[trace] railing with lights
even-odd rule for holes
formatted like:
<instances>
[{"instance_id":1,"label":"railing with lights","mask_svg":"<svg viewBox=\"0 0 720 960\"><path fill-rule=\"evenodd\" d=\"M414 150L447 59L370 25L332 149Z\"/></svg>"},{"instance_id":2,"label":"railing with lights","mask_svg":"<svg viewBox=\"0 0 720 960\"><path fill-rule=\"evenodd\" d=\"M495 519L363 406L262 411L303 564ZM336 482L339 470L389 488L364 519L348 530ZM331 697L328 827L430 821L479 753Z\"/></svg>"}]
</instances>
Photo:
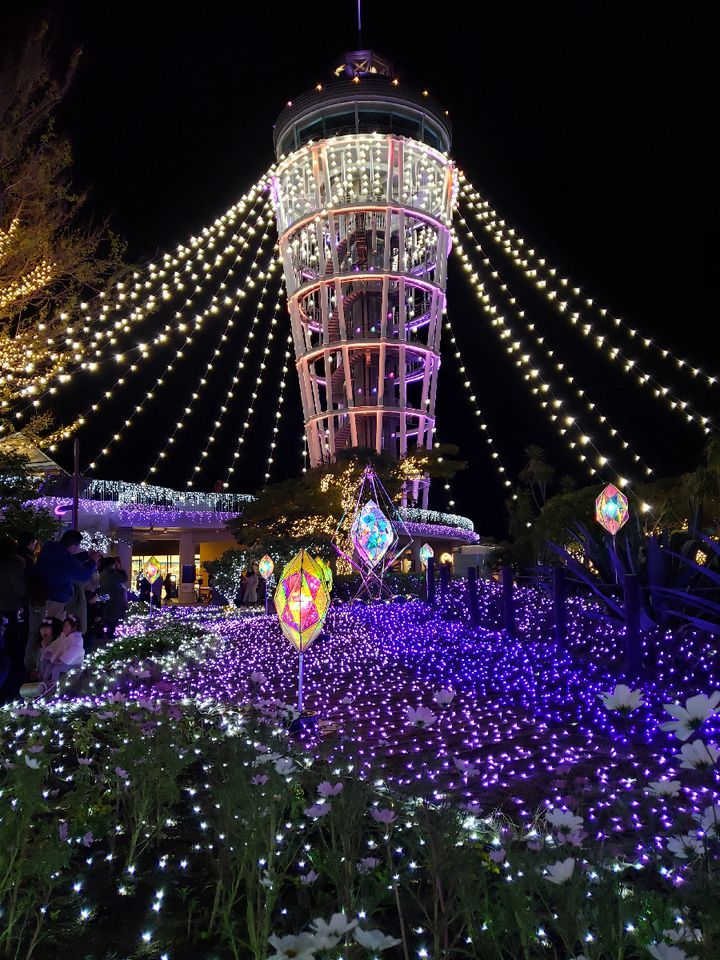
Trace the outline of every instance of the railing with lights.
<instances>
[{"instance_id":1,"label":"railing with lights","mask_svg":"<svg viewBox=\"0 0 720 960\"><path fill-rule=\"evenodd\" d=\"M162 486L128 483L120 481L91 480L82 493L87 500L112 501L125 504L140 504L169 507L186 510L212 511L233 513L242 511L244 505L254 499L252 495L246 494L204 492L200 491L178 491Z\"/></svg>"}]
</instances>

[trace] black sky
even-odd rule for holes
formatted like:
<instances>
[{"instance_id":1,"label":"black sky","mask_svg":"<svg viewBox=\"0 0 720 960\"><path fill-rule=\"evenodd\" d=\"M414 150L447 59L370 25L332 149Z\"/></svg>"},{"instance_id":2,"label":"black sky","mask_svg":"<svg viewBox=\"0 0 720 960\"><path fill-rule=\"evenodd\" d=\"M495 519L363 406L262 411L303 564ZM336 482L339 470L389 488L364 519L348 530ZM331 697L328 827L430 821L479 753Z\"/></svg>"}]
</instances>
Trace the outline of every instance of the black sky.
<instances>
[{"instance_id":1,"label":"black sky","mask_svg":"<svg viewBox=\"0 0 720 960\"><path fill-rule=\"evenodd\" d=\"M429 91L449 109L454 128L453 156L472 181L542 254L604 305L683 356L717 372L717 154L715 143L717 88L711 4L660 2L499 2L438 4L431 16L406 0L391 4L365 0L363 42L393 59L404 81ZM127 239L130 257L140 264L181 243L227 209L272 162L272 124L286 101L328 77L342 51L356 47L355 4L198 4L187 14L171 3L6 3L0 6L3 44L21 43L27 24L50 14L58 58L75 46L83 46L82 64L59 121L74 143L77 182L91 187L90 211L110 216L113 228ZM638 388L551 313L509 266L506 281L591 396L662 475L690 468L701 452L703 436ZM528 443L541 443L560 473L577 472L577 461L556 437L480 313L459 269L450 270L449 306L477 397L510 475L517 475ZM471 468L455 484L456 510L472 516L481 532L502 532L502 497L449 354L444 360L438 399L439 437L459 445ZM186 373L144 414L97 473L116 478L143 479L148 460L170 431L212 346L209 341L192 356ZM262 482L274 402L267 390L236 475L238 490L252 490ZM719 395L619 337L618 344L712 416ZM275 477L299 470L301 422L296 381L291 376ZM80 434L88 460L128 414L118 402ZM162 481L183 488L202 438L191 430ZM234 429L218 436L219 459L203 473L209 486L234 449ZM200 402L192 424L207 424L226 384L220 375L216 394ZM91 402L100 380L89 378L58 413ZM248 398L241 399L228 421L236 428ZM227 356L218 369L229 371L236 358ZM444 491L438 490L435 505L445 508ZM277 368L272 365L266 383L275 383Z\"/></svg>"}]
</instances>

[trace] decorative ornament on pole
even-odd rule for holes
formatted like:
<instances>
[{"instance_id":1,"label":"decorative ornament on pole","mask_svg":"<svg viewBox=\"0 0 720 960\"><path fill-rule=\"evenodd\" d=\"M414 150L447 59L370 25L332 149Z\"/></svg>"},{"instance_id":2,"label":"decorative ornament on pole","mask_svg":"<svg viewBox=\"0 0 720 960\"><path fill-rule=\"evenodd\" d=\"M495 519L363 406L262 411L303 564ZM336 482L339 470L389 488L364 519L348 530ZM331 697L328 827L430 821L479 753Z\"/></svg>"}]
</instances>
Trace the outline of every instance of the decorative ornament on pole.
<instances>
[{"instance_id":1,"label":"decorative ornament on pole","mask_svg":"<svg viewBox=\"0 0 720 960\"><path fill-rule=\"evenodd\" d=\"M426 543L420 548L419 556L421 560L424 565L427 565L428 560L434 556L434 550L430 544Z\"/></svg>"},{"instance_id":2,"label":"decorative ornament on pole","mask_svg":"<svg viewBox=\"0 0 720 960\"><path fill-rule=\"evenodd\" d=\"M374 501L370 498L357 513L351 527L351 538L356 551L368 567L373 568L381 561L387 552L398 538L391 522Z\"/></svg>"},{"instance_id":3,"label":"decorative ornament on pole","mask_svg":"<svg viewBox=\"0 0 720 960\"><path fill-rule=\"evenodd\" d=\"M270 580L274 571L274 562L270 556L266 554L261 559L258 564L258 572L265 582L265 614L268 615Z\"/></svg>"},{"instance_id":4,"label":"decorative ornament on pole","mask_svg":"<svg viewBox=\"0 0 720 960\"><path fill-rule=\"evenodd\" d=\"M627 497L612 484L608 484L596 499L596 521L609 533L614 537L627 521L629 517L629 506Z\"/></svg>"},{"instance_id":5,"label":"decorative ornament on pole","mask_svg":"<svg viewBox=\"0 0 720 960\"><path fill-rule=\"evenodd\" d=\"M143 575L152 585L161 575L160 564L157 558L154 556L148 560L143 569Z\"/></svg>"},{"instance_id":6,"label":"decorative ornament on pole","mask_svg":"<svg viewBox=\"0 0 720 960\"><path fill-rule=\"evenodd\" d=\"M297 554L283 569L274 598L278 619L283 633L299 653L298 713L302 713L302 655L321 631L330 605L330 597L322 568L303 548Z\"/></svg>"},{"instance_id":7,"label":"decorative ornament on pole","mask_svg":"<svg viewBox=\"0 0 720 960\"><path fill-rule=\"evenodd\" d=\"M362 584L356 595L364 594L369 599L380 599L383 595L390 596L390 591L383 579L402 554L412 543L412 538L397 508L384 488L372 465L367 464L357 487L353 504L347 507L335 531L333 545L339 557L361 576ZM401 536L406 541L401 544Z\"/></svg>"}]
</instances>

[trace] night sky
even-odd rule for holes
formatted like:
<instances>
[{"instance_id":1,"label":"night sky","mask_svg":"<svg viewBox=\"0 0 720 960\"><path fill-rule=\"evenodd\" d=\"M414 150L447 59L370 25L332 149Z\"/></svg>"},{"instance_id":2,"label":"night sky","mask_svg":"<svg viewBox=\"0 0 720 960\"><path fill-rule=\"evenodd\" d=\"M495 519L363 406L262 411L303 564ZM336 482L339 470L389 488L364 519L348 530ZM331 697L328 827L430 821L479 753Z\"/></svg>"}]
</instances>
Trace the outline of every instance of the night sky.
<instances>
[{"instance_id":1,"label":"night sky","mask_svg":"<svg viewBox=\"0 0 720 960\"><path fill-rule=\"evenodd\" d=\"M453 155L472 182L542 255L601 304L678 354L718 374L716 299L717 152L714 145L717 87L711 47L711 4L659 2L499 2L437 4L432 19L411 2L383 3L365 1L363 43L393 60L404 83L427 90L449 110L454 129ZM127 240L130 258L141 265L200 231L237 200L272 162L272 125L287 100L328 79L342 52L357 47L355 4L197 4L189 16L171 3L68 3L4 3L0 9L2 43L21 43L27 24L50 12L58 58L75 46L84 48L80 69L58 122L74 143L76 183L92 188L87 211L104 218ZM502 254L487 246L506 283L590 396L661 476L692 468L701 454L704 435L624 375L552 311ZM449 309L479 403L510 476L518 474L527 444L539 443L560 472L582 476L575 456L559 440L487 321L456 262L448 279ZM437 408L439 439L457 444L471 468L454 483L455 509L472 517L480 533L503 534L502 493L448 351L441 374ZM181 412L225 322L218 316L175 379L167 383L96 473L107 478L141 480ZM201 398L160 481L183 489L234 368L243 325L238 323L236 340L225 346L213 387ZM263 483L279 362L276 350L235 477L236 490L251 491ZM720 388L708 389L607 326L618 347L713 417ZM297 383L292 371L273 479L299 471L302 424ZM84 463L89 462L137 402L137 386L126 390L80 433ZM240 388L203 475L206 488L223 475L249 398ZM100 375L87 377L57 405L60 419L90 404L104 385ZM158 355L135 381L143 396L170 356ZM594 422L587 422L588 433L613 451ZM283 314L277 341L284 341L289 319ZM447 506L440 488L432 495L439 510ZM67 466L67 446L56 457ZM147 323L148 332L167 317Z\"/></svg>"}]
</instances>

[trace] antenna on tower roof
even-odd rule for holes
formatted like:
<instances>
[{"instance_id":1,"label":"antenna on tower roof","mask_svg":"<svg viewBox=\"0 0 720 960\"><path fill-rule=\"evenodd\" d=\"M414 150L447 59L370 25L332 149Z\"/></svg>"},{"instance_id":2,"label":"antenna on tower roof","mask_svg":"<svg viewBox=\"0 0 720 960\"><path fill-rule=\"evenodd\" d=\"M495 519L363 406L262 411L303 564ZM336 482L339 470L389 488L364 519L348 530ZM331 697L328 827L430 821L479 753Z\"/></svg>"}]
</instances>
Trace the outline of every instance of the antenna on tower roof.
<instances>
[{"instance_id":1,"label":"antenna on tower roof","mask_svg":"<svg viewBox=\"0 0 720 960\"><path fill-rule=\"evenodd\" d=\"M358 49L362 49L362 19L361 10L362 0L357 0L357 11L358 33Z\"/></svg>"}]
</instances>

